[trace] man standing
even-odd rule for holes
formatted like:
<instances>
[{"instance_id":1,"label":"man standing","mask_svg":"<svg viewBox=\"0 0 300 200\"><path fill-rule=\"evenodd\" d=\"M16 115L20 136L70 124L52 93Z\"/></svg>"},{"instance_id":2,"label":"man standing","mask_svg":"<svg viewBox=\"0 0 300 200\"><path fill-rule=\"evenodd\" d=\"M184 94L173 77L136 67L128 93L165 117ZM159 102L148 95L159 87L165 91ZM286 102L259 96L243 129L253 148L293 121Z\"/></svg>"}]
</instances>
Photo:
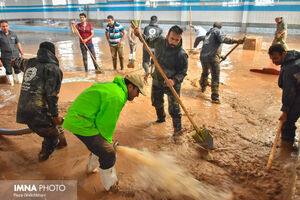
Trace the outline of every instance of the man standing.
<instances>
[{"instance_id":1,"label":"man standing","mask_svg":"<svg viewBox=\"0 0 300 200\"><path fill-rule=\"evenodd\" d=\"M157 123L165 122L166 115L164 109L164 94L167 94L168 98L168 111L172 118L174 131L174 135L180 133L182 128L181 117L182 116L179 104L175 97L168 86L174 87L175 90L180 97L181 84L187 74L188 64L188 56L182 47L182 34L183 30L179 26L175 25L170 28L166 37L160 36L156 38L152 38L149 43L150 47L154 48L156 58L164 71L168 79L165 83L164 79L156 67L153 73L152 90L151 96L152 104L155 107L157 116ZM139 30L135 29L136 36L139 34ZM146 35L144 35L145 39L149 41Z\"/></svg>"},{"instance_id":2,"label":"man standing","mask_svg":"<svg viewBox=\"0 0 300 200\"><path fill-rule=\"evenodd\" d=\"M134 29L133 25L130 25L128 31L128 38L130 50L129 58L129 62L133 62L131 61L135 60L137 42L138 40L137 35L136 37L134 33ZM136 20L132 20L131 23L133 23L137 28L138 24Z\"/></svg>"},{"instance_id":3,"label":"man standing","mask_svg":"<svg viewBox=\"0 0 300 200\"><path fill-rule=\"evenodd\" d=\"M79 15L81 22L76 25L76 27L83 40L82 42L79 38L81 53L82 51L83 60L85 71L86 72L88 71L87 54L87 50L83 43L84 42L89 49L95 59L96 59L94 48L94 46L92 42L92 38L94 37L94 32L92 24L88 22L87 21L86 15L83 13L79 14ZM73 19L71 22L71 30L74 35L76 31L74 28L75 21ZM93 59L93 63L96 71L98 68L97 64L96 64Z\"/></svg>"},{"instance_id":4,"label":"man standing","mask_svg":"<svg viewBox=\"0 0 300 200\"><path fill-rule=\"evenodd\" d=\"M222 43L230 44L239 43L243 43L244 39L239 39L237 40L227 36L221 29L223 24L220 22L215 22L212 28L208 31L206 35L198 37L199 41L203 41L202 49L200 55L200 59L202 67L202 72L200 82L201 90L204 94L208 83L208 78L209 72L210 70L212 78L211 89L211 95L212 103L220 104L219 95L219 85L220 67L219 65L221 56L222 48Z\"/></svg>"},{"instance_id":5,"label":"man standing","mask_svg":"<svg viewBox=\"0 0 300 200\"><path fill-rule=\"evenodd\" d=\"M126 35L126 32L123 26L114 20L113 16L112 15L108 15L110 16L107 16L107 21L108 23L106 27L106 38L109 44L111 52L113 63L113 69L116 70L117 68L117 54L119 57L121 70L125 69L124 68L124 58L123 47L123 43L122 43Z\"/></svg>"},{"instance_id":6,"label":"man standing","mask_svg":"<svg viewBox=\"0 0 300 200\"><path fill-rule=\"evenodd\" d=\"M19 57L20 55L22 59L24 56L22 48L19 40L17 36L14 32L10 31L9 28L8 21L4 20L1 21L0 44L1 52L0 67L4 67L6 70L6 74L8 81L11 85L12 86L14 85L14 81L12 67L10 62L11 60ZM22 83L23 77L21 71L18 69L14 69L14 70L18 83Z\"/></svg>"},{"instance_id":7,"label":"man standing","mask_svg":"<svg viewBox=\"0 0 300 200\"><path fill-rule=\"evenodd\" d=\"M163 32L163 30L157 25L158 21L158 20L157 16L151 16L149 25L144 28L144 30L143 35L144 33L146 43L148 44L154 39L160 36ZM147 51L145 47L143 45L143 64L142 64L146 74L145 79L147 82L147 79L150 74L149 68L150 56ZM154 53L154 49L152 47L151 49L152 53ZM152 62L151 64L153 64Z\"/></svg>"},{"instance_id":8,"label":"man standing","mask_svg":"<svg viewBox=\"0 0 300 200\"><path fill-rule=\"evenodd\" d=\"M283 19L282 17L277 17L276 16L275 21L277 24L277 26L276 31L274 35L274 39L272 43L272 45L281 44L287 52L288 48L288 47L286 43L287 33L287 25Z\"/></svg>"},{"instance_id":9,"label":"man standing","mask_svg":"<svg viewBox=\"0 0 300 200\"><path fill-rule=\"evenodd\" d=\"M115 150L111 144L112 143L112 139L118 118L127 100L131 101L141 93L145 95L143 88L143 83L141 77L136 74L125 75L125 78L117 77L114 78L113 82L95 83L80 94L69 108L63 124L64 128L70 131L82 141L93 154L97 156L100 164L100 175L103 185L106 190L109 190L117 184L117 179L114 167L116 160ZM93 164L89 163L95 159L89 159L88 167Z\"/></svg>"},{"instance_id":10,"label":"man standing","mask_svg":"<svg viewBox=\"0 0 300 200\"><path fill-rule=\"evenodd\" d=\"M283 124L281 131L282 132L281 139L281 147L282 147L288 150L293 150L293 147L296 127L295 124L300 116L300 52L292 50L287 52L281 44L276 44L278 45L271 46L268 51L270 58L275 65L281 65L280 75L278 80L278 84L282 91L282 105L281 109L282 113L279 119Z\"/></svg>"},{"instance_id":11,"label":"man standing","mask_svg":"<svg viewBox=\"0 0 300 200\"><path fill-rule=\"evenodd\" d=\"M24 79L21 88L17 111L17 123L27 124L30 129L31 129L40 136L44 138L41 151L39 154L39 160L44 161L48 159L57 146L62 147L67 145L63 132L59 131L57 127L62 124L63 118L59 116L57 103L58 101L58 95L60 88L63 74L59 67L58 61L55 55L55 47L53 43L47 42L40 43L40 46L36 58L28 59L16 58L18 59L12 61L12 64L15 69L23 70L24 74Z\"/></svg>"}]
</instances>

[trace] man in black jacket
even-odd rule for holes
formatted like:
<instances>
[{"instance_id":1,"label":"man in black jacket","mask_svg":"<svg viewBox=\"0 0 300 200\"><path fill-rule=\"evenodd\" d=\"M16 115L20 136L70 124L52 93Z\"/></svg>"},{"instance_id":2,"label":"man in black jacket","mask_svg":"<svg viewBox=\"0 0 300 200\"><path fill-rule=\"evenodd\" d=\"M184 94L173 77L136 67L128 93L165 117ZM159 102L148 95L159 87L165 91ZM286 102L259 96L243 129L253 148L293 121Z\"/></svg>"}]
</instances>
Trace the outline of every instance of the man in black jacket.
<instances>
[{"instance_id":1,"label":"man in black jacket","mask_svg":"<svg viewBox=\"0 0 300 200\"><path fill-rule=\"evenodd\" d=\"M160 36L163 32L163 30L157 25L158 21L157 16L151 16L150 22L149 25L144 28L144 32L143 33L145 36L147 44L153 40L154 39ZM143 45L143 64L142 64L146 74L145 79L147 82L147 79L150 73L149 68L150 56L147 51L145 47ZM152 47L152 53L154 53L154 49ZM151 64L153 64L152 61Z\"/></svg>"},{"instance_id":2,"label":"man in black jacket","mask_svg":"<svg viewBox=\"0 0 300 200\"><path fill-rule=\"evenodd\" d=\"M180 97L180 91L183 80L187 74L188 64L188 56L182 47L182 34L183 30L179 26L175 25L169 29L168 35L165 38L161 36L156 37L149 40L149 46L155 49L155 55L160 65L164 71L168 79L166 83L156 67L153 73L152 90L151 96L152 104L156 108L157 118L158 118L156 122L160 123L165 122L166 115L164 109L164 94L167 94L168 98L168 111L172 118L174 131L174 135L179 134L182 128L181 119L181 112L179 104L175 97L167 85L172 86ZM146 35L142 35L146 40L149 39ZM138 29L135 29L137 35Z\"/></svg>"},{"instance_id":3,"label":"man in black jacket","mask_svg":"<svg viewBox=\"0 0 300 200\"><path fill-rule=\"evenodd\" d=\"M222 43L230 44L239 43L243 43L243 39L239 39L237 40L228 36L221 30L222 26L222 22L215 22L212 28L207 32L205 36L201 36L196 39L194 46L198 45L200 41L204 41L200 55L200 59L202 67L202 72L200 80L201 91L204 93L208 84L208 80L209 70L211 73L212 80L211 87L211 95L212 103L220 104L219 95L219 87L220 67L219 65L221 56L222 48Z\"/></svg>"},{"instance_id":4,"label":"man in black jacket","mask_svg":"<svg viewBox=\"0 0 300 200\"><path fill-rule=\"evenodd\" d=\"M300 116L300 52L292 50L293 51L286 51L280 43L269 48L269 56L273 63L277 65L281 65L280 75L278 80L278 84L281 89L282 87L282 105L281 109L282 113L279 119L282 121L283 125L282 127L281 146L290 150L293 150L293 146L296 128L295 124Z\"/></svg>"},{"instance_id":5,"label":"man in black jacket","mask_svg":"<svg viewBox=\"0 0 300 200\"><path fill-rule=\"evenodd\" d=\"M60 147L66 146L66 141L62 131L58 130L57 126L62 124L63 118L59 116L57 103L58 101L58 95L60 88L63 74L59 67L59 63L55 55L55 45L49 42L42 42L40 45L36 58L28 59L16 58L18 59L12 61L13 67L20 69L24 72L24 76L19 99L17 111L17 123L27 124L30 129L31 129L40 136L44 138L41 151L39 154L39 160L43 161L48 159L58 145L58 141L60 138Z\"/></svg>"}]
</instances>

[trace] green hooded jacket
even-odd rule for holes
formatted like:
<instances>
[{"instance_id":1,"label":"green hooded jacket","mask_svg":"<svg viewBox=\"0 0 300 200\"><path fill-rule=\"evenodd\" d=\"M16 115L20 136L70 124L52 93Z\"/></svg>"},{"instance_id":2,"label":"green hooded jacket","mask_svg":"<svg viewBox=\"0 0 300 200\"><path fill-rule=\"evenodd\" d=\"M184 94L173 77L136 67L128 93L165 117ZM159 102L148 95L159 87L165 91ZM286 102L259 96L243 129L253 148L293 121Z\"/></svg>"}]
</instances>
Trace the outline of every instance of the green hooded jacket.
<instances>
[{"instance_id":1,"label":"green hooded jacket","mask_svg":"<svg viewBox=\"0 0 300 200\"><path fill-rule=\"evenodd\" d=\"M112 138L116 125L118 119L121 111L125 104L127 100L127 88L123 78L116 76L113 82L95 83L90 87L85 90L78 96L70 107L64 120L63 127L68 130L75 134L83 136L93 136L99 134L101 134L108 142L112 143Z\"/></svg>"}]
</instances>

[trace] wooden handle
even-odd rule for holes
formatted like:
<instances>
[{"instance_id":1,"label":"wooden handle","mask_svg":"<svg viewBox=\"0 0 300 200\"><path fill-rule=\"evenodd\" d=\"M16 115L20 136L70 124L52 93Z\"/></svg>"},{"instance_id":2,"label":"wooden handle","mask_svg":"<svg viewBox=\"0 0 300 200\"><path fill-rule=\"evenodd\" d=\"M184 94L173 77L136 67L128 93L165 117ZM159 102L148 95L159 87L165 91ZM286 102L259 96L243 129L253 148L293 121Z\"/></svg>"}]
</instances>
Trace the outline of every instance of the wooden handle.
<instances>
[{"instance_id":1,"label":"wooden handle","mask_svg":"<svg viewBox=\"0 0 300 200\"><path fill-rule=\"evenodd\" d=\"M241 44L239 43L237 43L225 56L221 58L220 63L225 60L226 60L227 57ZM244 40L247 38L245 37L242 39Z\"/></svg>"},{"instance_id":2,"label":"wooden handle","mask_svg":"<svg viewBox=\"0 0 300 200\"><path fill-rule=\"evenodd\" d=\"M190 27L190 49L192 49L192 28ZM190 7L190 13L189 11L190 19L190 25L192 24L191 11L191 5Z\"/></svg>"},{"instance_id":3,"label":"wooden handle","mask_svg":"<svg viewBox=\"0 0 300 200\"><path fill-rule=\"evenodd\" d=\"M78 30L74 24L71 24L75 30L78 36L84 45L85 47L88 51L91 57L98 67L101 72L104 72L100 67L93 55L89 49L86 44L83 40L83 39L80 34Z\"/></svg>"},{"instance_id":4,"label":"wooden handle","mask_svg":"<svg viewBox=\"0 0 300 200\"><path fill-rule=\"evenodd\" d=\"M139 31L138 37L140 40L144 45L147 51L153 60L155 64L155 68L156 66L162 76L164 79L166 83L168 79L160 65L157 60L155 56L152 52L142 36L140 32ZM167 85L170 89L173 94L181 106L196 131L199 132L200 130L196 125L194 121L183 104L183 103L174 88L175 87L169 86L167 83ZM137 27L132 23L135 28Z\"/></svg>"},{"instance_id":5,"label":"wooden handle","mask_svg":"<svg viewBox=\"0 0 300 200\"><path fill-rule=\"evenodd\" d=\"M283 123L284 122L280 121L277 131L274 141L273 146L271 152L269 156L269 158L266 168L269 169L271 167L272 163L276 150L278 143L279 138L281 133L282 125L283 127Z\"/></svg>"}]
</instances>

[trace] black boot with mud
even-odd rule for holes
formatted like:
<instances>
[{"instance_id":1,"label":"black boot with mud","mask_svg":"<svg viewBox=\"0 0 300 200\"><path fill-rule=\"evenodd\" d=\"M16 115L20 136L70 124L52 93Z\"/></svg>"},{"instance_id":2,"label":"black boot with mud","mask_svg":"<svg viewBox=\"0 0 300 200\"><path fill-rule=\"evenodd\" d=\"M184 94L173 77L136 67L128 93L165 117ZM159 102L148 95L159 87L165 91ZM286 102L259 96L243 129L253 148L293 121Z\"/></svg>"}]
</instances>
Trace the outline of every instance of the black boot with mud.
<instances>
[{"instance_id":1,"label":"black boot with mud","mask_svg":"<svg viewBox=\"0 0 300 200\"><path fill-rule=\"evenodd\" d=\"M61 149L67 146L67 142L65 137L63 132L61 135L60 133L58 138L59 140L57 147L57 149Z\"/></svg>"},{"instance_id":2,"label":"black boot with mud","mask_svg":"<svg viewBox=\"0 0 300 200\"><path fill-rule=\"evenodd\" d=\"M166 121L165 119L166 115L164 111L164 107L155 107L156 111L157 117L156 123L162 123Z\"/></svg>"},{"instance_id":3,"label":"black boot with mud","mask_svg":"<svg viewBox=\"0 0 300 200\"><path fill-rule=\"evenodd\" d=\"M55 150L57 146L58 142L58 140L53 144L49 144L45 139L42 144L42 148L41 151L38 156L40 162L46 161Z\"/></svg>"}]
</instances>

